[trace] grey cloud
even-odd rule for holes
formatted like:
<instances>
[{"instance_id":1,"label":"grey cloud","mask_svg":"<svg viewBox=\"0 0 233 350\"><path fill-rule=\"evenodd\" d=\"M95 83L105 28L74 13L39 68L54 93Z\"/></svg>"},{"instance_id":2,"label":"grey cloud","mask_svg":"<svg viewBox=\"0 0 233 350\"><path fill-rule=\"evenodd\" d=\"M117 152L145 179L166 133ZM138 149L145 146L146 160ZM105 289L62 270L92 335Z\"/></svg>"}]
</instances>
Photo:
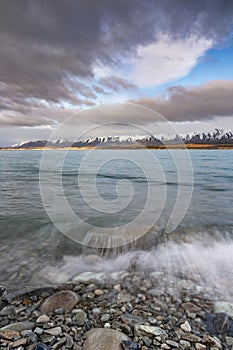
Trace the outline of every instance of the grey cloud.
<instances>
[{"instance_id":1,"label":"grey cloud","mask_svg":"<svg viewBox=\"0 0 233 350\"><path fill-rule=\"evenodd\" d=\"M99 80L99 83L104 87L108 89L112 90L116 92L123 89L126 90L136 89L137 87L138 86L125 79L114 76L110 76L110 77L103 78Z\"/></svg>"},{"instance_id":2,"label":"grey cloud","mask_svg":"<svg viewBox=\"0 0 233 350\"><path fill-rule=\"evenodd\" d=\"M226 37L232 27L233 9L233 2L229 0L198 0L194 1L178 0L171 1L167 0L98 0L56 0L56 2L44 0L9 0L0 2L0 80L2 84L0 103L3 110L8 110L17 113L36 114L40 115L40 100L45 101L50 107L63 101L76 106L94 106L97 95L109 93L106 89L114 92L135 87L129 81L114 77L97 82L93 73L94 64L109 65L116 69L128 55L134 55L137 45L145 45L155 40L157 35L163 33L184 38L194 32L199 35L219 40ZM80 80L74 84L74 79Z\"/></svg>"},{"instance_id":3,"label":"grey cloud","mask_svg":"<svg viewBox=\"0 0 233 350\"><path fill-rule=\"evenodd\" d=\"M131 100L131 102L140 104L161 113L166 119L173 121L191 121L212 119L217 116L233 116L233 80L220 80L218 81L211 81L199 86L190 87L174 86L168 89L166 98L146 98L146 97L135 100Z\"/></svg>"}]
</instances>

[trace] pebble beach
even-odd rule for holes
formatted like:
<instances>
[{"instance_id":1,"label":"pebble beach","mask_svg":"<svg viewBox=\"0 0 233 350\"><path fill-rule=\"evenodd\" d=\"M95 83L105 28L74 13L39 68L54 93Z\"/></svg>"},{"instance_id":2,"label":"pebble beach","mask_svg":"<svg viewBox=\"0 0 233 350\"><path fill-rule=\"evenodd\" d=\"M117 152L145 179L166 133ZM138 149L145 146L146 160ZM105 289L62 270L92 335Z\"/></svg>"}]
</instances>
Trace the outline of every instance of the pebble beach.
<instances>
[{"instance_id":1,"label":"pebble beach","mask_svg":"<svg viewBox=\"0 0 233 350\"><path fill-rule=\"evenodd\" d=\"M222 296L218 295L218 291L201 284L201 282L184 275L180 276L168 275L161 271L138 271L134 265L124 271L111 273L86 271L76 276L70 281L63 284L23 291L17 295L2 288L0 311L0 349L5 350L46 350L50 349L59 350L71 349L76 350L112 350L189 349L204 350L233 349L233 332L232 321L233 305L228 301L222 301Z\"/></svg>"}]
</instances>

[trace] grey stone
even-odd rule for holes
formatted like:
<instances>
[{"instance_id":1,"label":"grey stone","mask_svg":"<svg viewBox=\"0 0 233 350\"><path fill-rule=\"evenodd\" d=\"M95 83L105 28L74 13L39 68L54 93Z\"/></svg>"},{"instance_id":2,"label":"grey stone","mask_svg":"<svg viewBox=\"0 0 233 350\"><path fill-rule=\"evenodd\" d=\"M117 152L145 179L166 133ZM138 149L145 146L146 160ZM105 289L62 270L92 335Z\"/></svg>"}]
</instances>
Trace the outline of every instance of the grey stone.
<instances>
[{"instance_id":1,"label":"grey stone","mask_svg":"<svg viewBox=\"0 0 233 350\"><path fill-rule=\"evenodd\" d=\"M24 322L18 322L7 325L1 328L0 327L0 331L3 330L10 330L18 332L20 332L24 330L28 330L32 329L35 325L35 323L33 322L26 321Z\"/></svg>"},{"instance_id":2,"label":"grey stone","mask_svg":"<svg viewBox=\"0 0 233 350\"><path fill-rule=\"evenodd\" d=\"M74 292L67 290L62 290L52 295L46 299L43 303L41 307L41 311L46 314L52 312L56 311L55 310L60 308L64 310L64 312L70 312L80 300L80 297Z\"/></svg>"},{"instance_id":3,"label":"grey stone","mask_svg":"<svg viewBox=\"0 0 233 350\"><path fill-rule=\"evenodd\" d=\"M104 322L108 322L110 319L110 315L108 314L103 314L101 318L101 321Z\"/></svg>"},{"instance_id":4,"label":"grey stone","mask_svg":"<svg viewBox=\"0 0 233 350\"><path fill-rule=\"evenodd\" d=\"M56 327L44 330L44 332L51 335L56 336L60 335L62 332L62 330L60 326Z\"/></svg>"},{"instance_id":5,"label":"grey stone","mask_svg":"<svg viewBox=\"0 0 233 350\"><path fill-rule=\"evenodd\" d=\"M161 328L156 326L140 325L134 327L138 330L140 330L149 334L151 334L155 336L163 335L167 333L166 332L165 330Z\"/></svg>"},{"instance_id":6,"label":"grey stone","mask_svg":"<svg viewBox=\"0 0 233 350\"><path fill-rule=\"evenodd\" d=\"M14 307L10 305L9 305L5 307L1 310L0 311L0 316L8 316L16 314L16 311Z\"/></svg>"},{"instance_id":7,"label":"grey stone","mask_svg":"<svg viewBox=\"0 0 233 350\"><path fill-rule=\"evenodd\" d=\"M83 346L83 350L122 350L122 340L130 340L126 335L116 330L109 329L105 328L95 328L93 329L92 329L86 333L86 339Z\"/></svg>"},{"instance_id":8,"label":"grey stone","mask_svg":"<svg viewBox=\"0 0 233 350\"><path fill-rule=\"evenodd\" d=\"M34 330L34 333L38 335L41 335L44 331L42 328L38 327L37 326Z\"/></svg>"},{"instance_id":9,"label":"grey stone","mask_svg":"<svg viewBox=\"0 0 233 350\"><path fill-rule=\"evenodd\" d=\"M78 326L82 326L85 322L87 318L87 314L81 309L76 309L72 311L75 311L74 316L72 318L73 323Z\"/></svg>"},{"instance_id":10,"label":"grey stone","mask_svg":"<svg viewBox=\"0 0 233 350\"><path fill-rule=\"evenodd\" d=\"M56 339L55 336L54 336L50 334L43 333L40 338L41 338L41 340L45 343L50 343L54 341Z\"/></svg>"},{"instance_id":11,"label":"grey stone","mask_svg":"<svg viewBox=\"0 0 233 350\"><path fill-rule=\"evenodd\" d=\"M38 339L38 336L34 333L30 334L28 337L27 335L28 341L28 343L36 343Z\"/></svg>"},{"instance_id":12,"label":"grey stone","mask_svg":"<svg viewBox=\"0 0 233 350\"><path fill-rule=\"evenodd\" d=\"M191 346L190 342L185 340L181 339L179 343L182 348L185 349L191 347Z\"/></svg>"},{"instance_id":13,"label":"grey stone","mask_svg":"<svg viewBox=\"0 0 233 350\"><path fill-rule=\"evenodd\" d=\"M142 339L145 345L149 347L150 346L152 342L151 339L150 339L146 336L145 335Z\"/></svg>"},{"instance_id":14,"label":"grey stone","mask_svg":"<svg viewBox=\"0 0 233 350\"><path fill-rule=\"evenodd\" d=\"M179 348L179 344L176 342L172 340L168 340L167 339L166 344L174 348Z\"/></svg>"},{"instance_id":15,"label":"grey stone","mask_svg":"<svg viewBox=\"0 0 233 350\"><path fill-rule=\"evenodd\" d=\"M68 349L72 348L74 343L73 338L68 334L65 335L66 339L66 342L65 347Z\"/></svg>"},{"instance_id":16,"label":"grey stone","mask_svg":"<svg viewBox=\"0 0 233 350\"><path fill-rule=\"evenodd\" d=\"M101 313L101 309L99 308L93 308L92 311L93 315L96 316L100 315Z\"/></svg>"},{"instance_id":17,"label":"grey stone","mask_svg":"<svg viewBox=\"0 0 233 350\"><path fill-rule=\"evenodd\" d=\"M110 278L109 274L101 272L93 273L95 272L84 272L73 278L73 281L83 283L99 282L103 283L102 282Z\"/></svg>"}]
</instances>

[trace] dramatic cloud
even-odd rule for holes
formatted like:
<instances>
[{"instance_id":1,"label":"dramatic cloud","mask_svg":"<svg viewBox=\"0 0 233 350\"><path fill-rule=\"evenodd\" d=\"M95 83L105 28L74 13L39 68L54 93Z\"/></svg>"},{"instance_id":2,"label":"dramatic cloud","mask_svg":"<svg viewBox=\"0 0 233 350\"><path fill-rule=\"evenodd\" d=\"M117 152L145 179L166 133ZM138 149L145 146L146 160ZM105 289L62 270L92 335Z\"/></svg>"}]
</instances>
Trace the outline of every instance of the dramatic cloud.
<instances>
[{"instance_id":1,"label":"dramatic cloud","mask_svg":"<svg viewBox=\"0 0 233 350\"><path fill-rule=\"evenodd\" d=\"M143 98L131 101L150 108L160 113L169 120L174 121L191 121L211 119L217 116L233 116L233 80L225 81L211 81L206 83L201 86L188 87L176 86L172 87L167 90L168 95L163 98Z\"/></svg>"},{"instance_id":2,"label":"dramatic cloud","mask_svg":"<svg viewBox=\"0 0 233 350\"><path fill-rule=\"evenodd\" d=\"M168 79L172 79L181 74L185 74L212 43L224 41L232 28L233 3L229 0L199 0L195 1L177 0L98 0L58 0L54 1L40 0L8 0L0 2L0 106L1 110L0 121L1 126L21 126L50 125L61 119L53 115L54 110L59 115L61 108L80 108L97 104L99 96L105 96L135 89L135 84L148 85L150 72L155 83L164 81L162 75ZM162 50L164 45L170 47L169 57L163 69L153 67L153 60L156 59L158 64L166 61L166 54ZM121 67L125 68L125 62L131 62L133 66L131 77L127 70L124 77L116 75ZM106 75L98 75L98 69L104 71ZM175 66L176 72L173 77L172 71ZM141 77L146 70L145 78ZM179 43L176 53L175 47ZM160 40L167 37L165 41Z\"/></svg>"}]
</instances>

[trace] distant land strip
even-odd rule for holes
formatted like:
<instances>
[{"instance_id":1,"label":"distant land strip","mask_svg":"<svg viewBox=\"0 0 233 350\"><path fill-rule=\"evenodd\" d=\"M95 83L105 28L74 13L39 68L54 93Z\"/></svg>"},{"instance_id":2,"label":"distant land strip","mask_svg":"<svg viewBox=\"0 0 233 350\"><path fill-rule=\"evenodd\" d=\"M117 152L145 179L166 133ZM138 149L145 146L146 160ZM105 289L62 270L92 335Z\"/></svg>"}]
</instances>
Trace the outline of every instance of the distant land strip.
<instances>
[{"instance_id":1,"label":"distant land strip","mask_svg":"<svg viewBox=\"0 0 233 350\"><path fill-rule=\"evenodd\" d=\"M147 146L143 145L139 146L140 145L131 145L99 146L77 147L51 147L53 146L45 147L22 147L18 148L6 147L0 147L0 151L21 151L40 150L38 151L45 150L54 150L65 151L70 150L74 151L91 150L95 149L102 150L125 149L128 150L132 149L136 150L145 149L153 149L157 150L172 149L198 149L221 150L233 150L233 144L229 143L229 144L224 143L222 144L218 143L202 144L196 144L192 143L188 144L185 144L177 144L157 145Z\"/></svg>"}]
</instances>

